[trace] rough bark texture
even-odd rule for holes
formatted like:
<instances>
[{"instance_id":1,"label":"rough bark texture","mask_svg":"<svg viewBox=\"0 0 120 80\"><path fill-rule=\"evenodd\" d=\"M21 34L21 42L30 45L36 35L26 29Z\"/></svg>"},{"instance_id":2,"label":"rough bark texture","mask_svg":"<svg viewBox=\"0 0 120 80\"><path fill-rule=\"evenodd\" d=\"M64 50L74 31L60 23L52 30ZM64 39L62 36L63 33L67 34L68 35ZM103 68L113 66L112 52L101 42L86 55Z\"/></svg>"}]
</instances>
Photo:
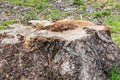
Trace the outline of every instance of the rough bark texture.
<instances>
[{"instance_id":1,"label":"rough bark texture","mask_svg":"<svg viewBox=\"0 0 120 80\"><path fill-rule=\"evenodd\" d=\"M16 42L17 43L5 43L1 41L0 48L0 80L108 80L107 75L114 63L119 62L120 64L120 51L119 47L115 44L114 43L105 31L100 31L98 30L93 33L81 38L79 38L72 40L67 40L63 38L56 36L52 36L48 37L40 36L31 37L27 42L25 40ZM3 39L4 35L1 35L1 40ZM29 47L27 46L26 48L26 44L28 44L29 42Z\"/></svg>"}]
</instances>

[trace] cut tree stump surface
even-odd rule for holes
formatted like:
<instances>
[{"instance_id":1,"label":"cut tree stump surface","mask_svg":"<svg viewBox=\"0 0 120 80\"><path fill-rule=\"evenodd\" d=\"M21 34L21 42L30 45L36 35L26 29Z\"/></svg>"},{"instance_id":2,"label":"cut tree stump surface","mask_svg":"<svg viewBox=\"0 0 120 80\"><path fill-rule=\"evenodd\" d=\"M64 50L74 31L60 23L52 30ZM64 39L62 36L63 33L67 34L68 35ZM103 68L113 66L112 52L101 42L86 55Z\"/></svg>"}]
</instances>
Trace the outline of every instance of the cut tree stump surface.
<instances>
[{"instance_id":1,"label":"cut tree stump surface","mask_svg":"<svg viewBox=\"0 0 120 80\"><path fill-rule=\"evenodd\" d=\"M28 26L20 25L22 24L17 24L9 25L7 29L5 30L1 30L0 33L0 80L108 80L107 75L112 67L114 63L116 63L120 64L120 49L112 40L110 34L110 28L104 25L95 25L94 23L87 21L64 19L65 20L60 20L53 23L49 21L43 20L35 21L37 20L32 20L28 22Z\"/></svg>"}]
</instances>

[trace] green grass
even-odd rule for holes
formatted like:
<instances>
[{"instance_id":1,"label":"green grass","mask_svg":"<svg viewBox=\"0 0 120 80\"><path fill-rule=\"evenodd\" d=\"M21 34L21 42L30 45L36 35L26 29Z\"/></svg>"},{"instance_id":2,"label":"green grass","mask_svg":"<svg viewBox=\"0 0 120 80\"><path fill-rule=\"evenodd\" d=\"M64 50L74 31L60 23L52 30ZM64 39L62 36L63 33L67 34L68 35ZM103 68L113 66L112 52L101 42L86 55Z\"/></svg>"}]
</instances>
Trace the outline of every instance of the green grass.
<instances>
[{"instance_id":1,"label":"green grass","mask_svg":"<svg viewBox=\"0 0 120 80\"><path fill-rule=\"evenodd\" d=\"M113 41L117 44L118 44L120 48L120 34L113 33L112 36Z\"/></svg>"},{"instance_id":2,"label":"green grass","mask_svg":"<svg viewBox=\"0 0 120 80\"><path fill-rule=\"evenodd\" d=\"M5 9L4 13L7 14L17 14L17 12L11 9Z\"/></svg>"},{"instance_id":3,"label":"green grass","mask_svg":"<svg viewBox=\"0 0 120 80\"><path fill-rule=\"evenodd\" d=\"M67 14L58 10L48 10L46 11L43 12L44 15L42 16L46 19L52 18L53 19L60 19L68 15L65 15Z\"/></svg>"},{"instance_id":4,"label":"green grass","mask_svg":"<svg viewBox=\"0 0 120 80\"><path fill-rule=\"evenodd\" d=\"M46 2L46 0L24 0L26 1L22 0L10 0L8 1L12 4L19 5L28 6L35 7L37 5L35 4L40 4Z\"/></svg>"},{"instance_id":5,"label":"green grass","mask_svg":"<svg viewBox=\"0 0 120 80\"><path fill-rule=\"evenodd\" d=\"M0 24L0 30L2 30L6 29L6 26L1 26Z\"/></svg>"},{"instance_id":6,"label":"green grass","mask_svg":"<svg viewBox=\"0 0 120 80\"><path fill-rule=\"evenodd\" d=\"M104 19L104 23L108 25L110 25L112 33L114 33L118 31L120 31L120 15L116 16L111 16L107 18Z\"/></svg>"},{"instance_id":7,"label":"green grass","mask_svg":"<svg viewBox=\"0 0 120 80\"><path fill-rule=\"evenodd\" d=\"M117 2L115 1L111 3L112 5L113 10L120 10L120 2Z\"/></svg>"},{"instance_id":8,"label":"green grass","mask_svg":"<svg viewBox=\"0 0 120 80\"><path fill-rule=\"evenodd\" d=\"M23 19L20 21L23 21L24 24L28 24L26 23L30 20L39 20L39 17L37 13L38 12L30 11L28 12L27 13Z\"/></svg>"},{"instance_id":9,"label":"green grass","mask_svg":"<svg viewBox=\"0 0 120 80\"><path fill-rule=\"evenodd\" d=\"M93 13L90 13L87 15L99 17L106 16L110 16L111 15L111 11L109 10L105 10L101 11Z\"/></svg>"},{"instance_id":10,"label":"green grass","mask_svg":"<svg viewBox=\"0 0 120 80\"><path fill-rule=\"evenodd\" d=\"M8 26L10 24L16 23L16 21L14 20L7 20L9 21L5 21L0 24L3 26Z\"/></svg>"},{"instance_id":11,"label":"green grass","mask_svg":"<svg viewBox=\"0 0 120 80\"><path fill-rule=\"evenodd\" d=\"M120 75L118 71L118 65L115 64L111 70L109 74L110 75L108 75L110 80L120 80Z\"/></svg>"},{"instance_id":12,"label":"green grass","mask_svg":"<svg viewBox=\"0 0 120 80\"><path fill-rule=\"evenodd\" d=\"M7 20L9 21L5 21L0 24L0 30L6 29L7 26L11 24L16 23L16 21L14 20Z\"/></svg>"},{"instance_id":13,"label":"green grass","mask_svg":"<svg viewBox=\"0 0 120 80\"><path fill-rule=\"evenodd\" d=\"M47 1L45 0L0 0L0 2L5 2L10 3L16 5L23 6L27 6L36 8L40 9L44 8L47 4Z\"/></svg>"},{"instance_id":14,"label":"green grass","mask_svg":"<svg viewBox=\"0 0 120 80\"><path fill-rule=\"evenodd\" d=\"M74 4L78 5L82 5L83 4L83 0L74 0Z\"/></svg>"},{"instance_id":15,"label":"green grass","mask_svg":"<svg viewBox=\"0 0 120 80\"><path fill-rule=\"evenodd\" d=\"M109 17L104 19L104 24L109 25L111 28L112 38L114 42L120 46L120 15L116 16L109 16Z\"/></svg>"}]
</instances>

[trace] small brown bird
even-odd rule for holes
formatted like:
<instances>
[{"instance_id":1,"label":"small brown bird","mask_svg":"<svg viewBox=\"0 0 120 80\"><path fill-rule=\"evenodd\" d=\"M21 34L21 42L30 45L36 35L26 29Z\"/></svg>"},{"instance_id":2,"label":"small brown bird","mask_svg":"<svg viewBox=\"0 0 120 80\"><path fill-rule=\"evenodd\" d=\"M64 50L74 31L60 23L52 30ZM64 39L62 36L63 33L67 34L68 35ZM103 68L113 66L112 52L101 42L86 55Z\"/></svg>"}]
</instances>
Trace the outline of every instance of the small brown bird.
<instances>
[{"instance_id":1,"label":"small brown bird","mask_svg":"<svg viewBox=\"0 0 120 80\"><path fill-rule=\"evenodd\" d=\"M19 41L23 41L24 39L26 37L20 34L18 34L16 35Z\"/></svg>"},{"instance_id":2,"label":"small brown bird","mask_svg":"<svg viewBox=\"0 0 120 80\"><path fill-rule=\"evenodd\" d=\"M84 27L83 30L88 34L96 33L94 32L97 30L89 28L87 28L89 27Z\"/></svg>"}]
</instances>

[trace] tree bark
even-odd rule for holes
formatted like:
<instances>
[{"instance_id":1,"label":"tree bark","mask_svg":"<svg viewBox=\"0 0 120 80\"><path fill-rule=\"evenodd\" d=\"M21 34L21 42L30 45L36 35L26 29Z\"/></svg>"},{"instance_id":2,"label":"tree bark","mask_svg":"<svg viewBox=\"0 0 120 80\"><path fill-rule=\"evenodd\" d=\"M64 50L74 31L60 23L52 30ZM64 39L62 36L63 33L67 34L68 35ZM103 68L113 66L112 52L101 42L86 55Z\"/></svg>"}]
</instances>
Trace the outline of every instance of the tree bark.
<instances>
[{"instance_id":1,"label":"tree bark","mask_svg":"<svg viewBox=\"0 0 120 80\"><path fill-rule=\"evenodd\" d=\"M65 28L61 30L66 30L61 32L54 32L54 30L48 31L50 30L37 30L33 28L31 26L13 25L9 26L13 28L11 29L0 31L1 35L0 36L1 43L0 44L0 80L108 80L107 75L112 67L114 63L120 63L120 48L113 42L111 38L108 34L109 31L105 30L106 29L99 30L98 29L93 27L94 31L89 34L81 28L80 32L84 32L84 36L80 33L76 31L78 28L71 30ZM16 35L16 34L20 34L24 36L24 40L19 40ZM79 36L74 36L77 35Z\"/></svg>"}]
</instances>

